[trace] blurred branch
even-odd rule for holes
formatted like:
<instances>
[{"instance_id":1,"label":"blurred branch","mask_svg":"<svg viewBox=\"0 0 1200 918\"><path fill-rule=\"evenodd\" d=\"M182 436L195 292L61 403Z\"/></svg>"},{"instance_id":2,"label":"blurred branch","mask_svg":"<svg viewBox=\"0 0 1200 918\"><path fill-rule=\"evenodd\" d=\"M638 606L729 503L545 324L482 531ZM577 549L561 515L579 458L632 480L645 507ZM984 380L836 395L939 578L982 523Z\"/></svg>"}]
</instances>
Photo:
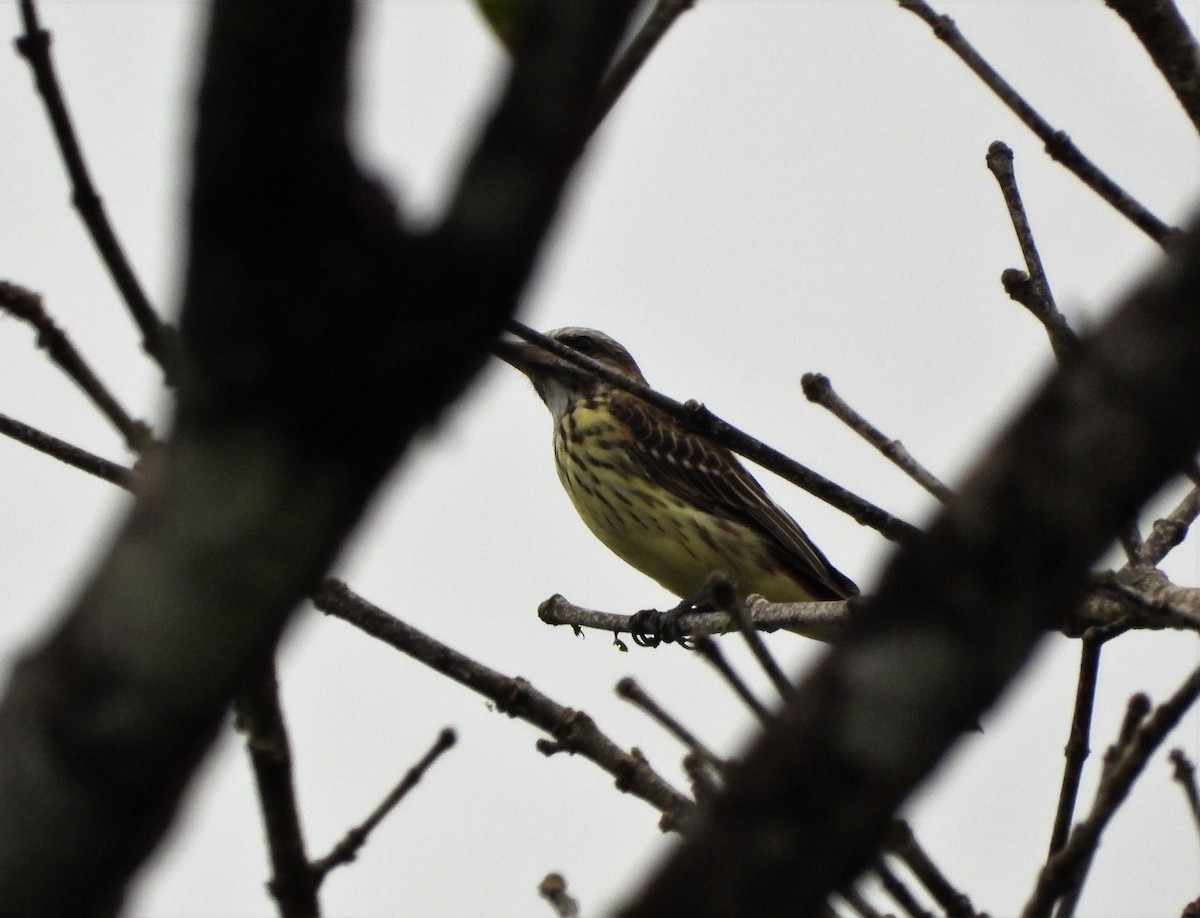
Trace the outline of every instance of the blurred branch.
<instances>
[{"instance_id":1,"label":"blurred branch","mask_svg":"<svg viewBox=\"0 0 1200 918\"><path fill-rule=\"evenodd\" d=\"M239 692L234 703L238 729L245 733L266 832L272 875L267 886L283 918L309 918L320 914L318 890L330 871L355 859L373 831L417 783L432 764L456 743L454 730L444 729L432 747L363 822L349 830L326 856L312 861L307 856L293 779L293 760L279 696L274 664L270 663Z\"/></svg>"},{"instance_id":2,"label":"blurred branch","mask_svg":"<svg viewBox=\"0 0 1200 918\"><path fill-rule=\"evenodd\" d=\"M414 436L466 387L514 307L579 154L584 118L627 22L632 0L588 0L534 5L523 51L467 165L442 225L422 237L411 234L381 186L360 172L347 138L349 53L354 4L346 0L311 5L299 16L292 7L215 0L209 22L195 133L182 330L186 359L170 441L150 457L133 511L60 623L18 662L0 708L0 897L13 915L105 915L118 911L130 878L168 828L190 776L214 737L235 692L270 656L289 615L329 568L381 482ZM25 4L31 54L46 42Z\"/></svg>"},{"instance_id":3,"label":"blurred branch","mask_svg":"<svg viewBox=\"0 0 1200 918\"><path fill-rule=\"evenodd\" d=\"M138 454L144 453L154 442L152 430L143 421L133 419L98 377L68 337L46 312L39 295L15 284L0 281L0 309L32 326L37 333L37 345L46 351L53 362L79 386L123 437L128 448Z\"/></svg>"},{"instance_id":4,"label":"blurred branch","mask_svg":"<svg viewBox=\"0 0 1200 918\"><path fill-rule=\"evenodd\" d=\"M514 320L505 324L507 330L525 340L536 344L573 364L664 411L690 431L701 435L741 455L762 467L771 471L850 516L861 524L875 529L889 539L901 541L918 533L917 528L892 515L724 421L697 402L681 403L647 386L643 386L597 361Z\"/></svg>"},{"instance_id":5,"label":"blurred branch","mask_svg":"<svg viewBox=\"0 0 1200 918\"><path fill-rule=\"evenodd\" d=\"M933 914L921 906L913 893L894 871L888 865L881 856L872 866L871 870L878 878L883 888L909 918L934 918Z\"/></svg>"},{"instance_id":6,"label":"blurred branch","mask_svg":"<svg viewBox=\"0 0 1200 918\"><path fill-rule=\"evenodd\" d=\"M568 892L566 879L560 874L551 872L539 883L538 890L539 895L551 905L557 918L576 918L580 914L578 903Z\"/></svg>"},{"instance_id":7,"label":"blurred branch","mask_svg":"<svg viewBox=\"0 0 1200 918\"><path fill-rule=\"evenodd\" d=\"M34 0L20 0L20 10L24 32L16 41L17 50L28 62L47 113L72 186L72 201L142 336L142 347L162 368L169 382L173 381L178 353L178 345L174 330L162 321L147 297L128 260L104 209L102 201L92 182L53 67L50 51L51 34L40 26Z\"/></svg>"},{"instance_id":8,"label":"blurred branch","mask_svg":"<svg viewBox=\"0 0 1200 918\"><path fill-rule=\"evenodd\" d=\"M595 104L592 123L588 133L593 133L607 115L675 21L694 6L696 0L655 0L654 6L635 35L622 50L600 86Z\"/></svg>"},{"instance_id":9,"label":"blurred branch","mask_svg":"<svg viewBox=\"0 0 1200 918\"><path fill-rule=\"evenodd\" d=\"M619 697L629 702L645 713L687 747L689 751L717 769L723 768L725 763L676 718L671 715L660 705L631 677L624 677L616 684L616 692Z\"/></svg>"},{"instance_id":10,"label":"blurred branch","mask_svg":"<svg viewBox=\"0 0 1200 918\"><path fill-rule=\"evenodd\" d=\"M133 490L135 478L134 470L98 456L7 416L0 414L0 433L58 460L127 490Z\"/></svg>"},{"instance_id":11,"label":"blurred branch","mask_svg":"<svg viewBox=\"0 0 1200 918\"><path fill-rule=\"evenodd\" d=\"M783 671L781 667L766 645L756 627L745 603L741 602L731 588L727 593L729 600L725 608L732 616L752 655L767 676L782 699L787 699L794 692L794 687Z\"/></svg>"},{"instance_id":12,"label":"blurred branch","mask_svg":"<svg viewBox=\"0 0 1200 918\"><path fill-rule=\"evenodd\" d=\"M885 457L938 500L944 503L952 497L952 491L911 455L901 442L887 437L853 408L834 390L828 377L822 373L809 373L803 374L801 382L803 392L808 400L826 409L879 451Z\"/></svg>"},{"instance_id":13,"label":"blurred branch","mask_svg":"<svg viewBox=\"0 0 1200 918\"><path fill-rule=\"evenodd\" d=\"M1071 361L1059 368L995 442L983 448L973 472L925 534L899 548L884 572L878 592L857 609L845 636L810 671L798 691L730 772L726 790L703 814L699 830L678 848L625 914L715 916L809 914L874 860L895 812L961 734L1000 693L1044 633L1085 597L1091 567L1126 521L1169 479L1191 462L1200 442L1200 232L1194 225L1162 267L1131 292Z\"/></svg>"},{"instance_id":14,"label":"blurred branch","mask_svg":"<svg viewBox=\"0 0 1200 918\"><path fill-rule=\"evenodd\" d=\"M1196 129L1200 132L1200 48L1173 0L1105 0L1106 4L1125 20L1162 74Z\"/></svg>"},{"instance_id":15,"label":"blurred branch","mask_svg":"<svg viewBox=\"0 0 1200 918\"><path fill-rule=\"evenodd\" d=\"M1138 559L1139 563L1145 565L1155 565L1161 562L1171 550L1180 544L1186 537L1191 525L1200 514L1200 487L1193 487L1168 516L1155 522L1150 535L1146 540Z\"/></svg>"},{"instance_id":16,"label":"blurred branch","mask_svg":"<svg viewBox=\"0 0 1200 918\"><path fill-rule=\"evenodd\" d=\"M1200 694L1200 668L1189 676L1175 693L1127 736L1121 736L1110 752L1110 763L1102 777L1089 815L1074 827L1065 846L1049 858L1039 875L1035 889L1022 913L1023 918L1037 918L1049 915L1056 901L1063 895L1076 899L1103 832L1154 752ZM1074 913L1072 907L1065 910L1067 915Z\"/></svg>"},{"instance_id":17,"label":"blurred branch","mask_svg":"<svg viewBox=\"0 0 1200 918\"><path fill-rule=\"evenodd\" d=\"M272 875L266 886L284 918L307 918L321 914L317 894L320 879L312 872L307 855L294 787L291 749L279 696L274 661L271 660L252 676L234 699L236 727L245 734L246 749L250 759L264 825Z\"/></svg>"},{"instance_id":18,"label":"blurred branch","mask_svg":"<svg viewBox=\"0 0 1200 918\"><path fill-rule=\"evenodd\" d=\"M1091 576L1093 588L1083 602L1072 608L1056 628L1069 637L1080 637L1092 628L1099 628L1114 634L1133 629L1156 630L1200 630L1200 588L1176 586L1157 568L1127 566L1119 572L1101 572Z\"/></svg>"},{"instance_id":19,"label":"blurred branch","mask_svg":"<svg viewBox=\"0 0 1200 918\"><path fill-rule=\"evenodd\" d=\"M343 620L448 677L492 700L500 712L520 718L551 735L560 746L597 764L614 777L618 788L649 803L662 813L664 828L681 829L691 820L694 803L669 785L640 758L620 748L599 730L587 714L558 704L522 679L509 677L473 660L404 623L353 593L343 582L328 579L312 598L318 609Z\"/></svg>"},{"instance_id":20,"label":"blurred branch","mask_svg":"<svg viewBox=\"0 0 1200 918\"><path fill-rule=\"evenodd\" d=\"M1074 174L1105 201L1160 245L1177 231L1160 220L1134 199L1086 157L1063 131L1054 129L971 45L959 31L951 17L937 13L923 0L897 0L900 7L913 13L930 26L935 36L950 48L1043 143L1048 154Z\"/></svg>"},{"instance_id":21,"label":"blurred branch","mask_svg":"<svg viewBox=\"0 0 1200 918\"><path fill-rule=\"evenodd\" d=\"M764 725L769 723L772 719L770 711L754 694L749 687L725 657L718 645L709 636L698 636L694 644L695 651L716 670L736 696L744 703L749 711Z\"/></svg>"},{"instance_id":22,"label":"blurred branch","mask_svg":"<svg viewBox=\"0 0 1200 918\"><path fill-rule=\"evenodd\" d=\"M927 890L949 918L976 918L977 914L968 896L952 884L917 840L909 824L903 820L895 820L887 844L887 850L900 859Z\"/></svg>"}]
</instances>

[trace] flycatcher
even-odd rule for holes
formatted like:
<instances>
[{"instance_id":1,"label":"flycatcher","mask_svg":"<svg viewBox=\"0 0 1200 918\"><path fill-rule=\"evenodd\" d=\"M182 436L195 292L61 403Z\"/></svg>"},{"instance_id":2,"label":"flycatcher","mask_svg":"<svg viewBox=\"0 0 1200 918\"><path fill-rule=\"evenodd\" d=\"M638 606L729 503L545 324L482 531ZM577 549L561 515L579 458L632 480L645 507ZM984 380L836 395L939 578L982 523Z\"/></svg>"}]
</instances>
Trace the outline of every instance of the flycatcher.
<instances>
[{"instance_id":1,"label":"flycatcher","mask_svg":"<svg viewBox=\"0 0 1200 918\"><path fill-rule=\"evenodd\" d=\"M692 597L717 570L733 579L742 598L755 592L774 602L836 600L858 595L858 587L834 567L794 520L776 504L729 450L683 428L670 415L535 345L502 340L495 352L529 378L553 417L555 463L560 480L585 524L614 553L679 597ZM646 386L646 379L626 348L597 330L569 327L548 332L548 336Z\"/></svg>"},{"instance_id":2,"label":"flycatcher","mask_svg":"<svg viewBox=\"0 0 1200 918\"><path fill-rule=\"evenodd\" d=\"M858 587L832 565L795 520L778 507L730 450L683 429L669 414L533 344L501 341L496 353L528 377L554 419L554 466L576 509L594 535L624 560L681 598L696 594L714 571L722 571L737 584L739 595L760 594L777 603L845 599L858 594ZM628 351L599 330L565 327L547 333L552 338L646 386L646 378Z\"/></svg>"}]
</instances>

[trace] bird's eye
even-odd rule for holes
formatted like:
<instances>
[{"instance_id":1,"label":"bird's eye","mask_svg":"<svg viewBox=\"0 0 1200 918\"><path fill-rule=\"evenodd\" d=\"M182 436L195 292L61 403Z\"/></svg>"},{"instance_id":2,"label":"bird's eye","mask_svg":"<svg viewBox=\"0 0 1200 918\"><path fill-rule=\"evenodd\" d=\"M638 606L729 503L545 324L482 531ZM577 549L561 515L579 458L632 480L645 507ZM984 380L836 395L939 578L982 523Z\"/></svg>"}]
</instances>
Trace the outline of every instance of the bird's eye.
<instances>
[{"instance_id":1,"label":"bird's eye","mask_svg":"<svg viewBox=\"0 0 1200 918\"><path fill-rule=\"evenodd\" d=\"M598 350L598 342L593 338L589 336L581 336L573 339L570 343L572 347L576 350L589 355L595 354Z\"/></svg>"}]
</instances>

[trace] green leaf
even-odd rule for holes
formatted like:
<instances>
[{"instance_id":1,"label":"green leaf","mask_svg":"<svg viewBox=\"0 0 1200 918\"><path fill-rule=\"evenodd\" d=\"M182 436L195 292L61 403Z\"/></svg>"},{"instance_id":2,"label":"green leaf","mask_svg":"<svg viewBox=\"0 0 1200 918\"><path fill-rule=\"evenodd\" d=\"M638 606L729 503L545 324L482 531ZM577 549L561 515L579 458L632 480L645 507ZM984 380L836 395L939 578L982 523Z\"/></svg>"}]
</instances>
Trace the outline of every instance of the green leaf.
<instances>
[{"instance_id":1,"label":"green leaf","mask_svg":"<svg viewBox=\"0 0 1200 918\"><path fill-rule=\"evenodd\" d=\"M474 0L475 5L479 10L496 36L511 54L513 50L521 21L534 0Z\"/></svg>"}]
</instances>

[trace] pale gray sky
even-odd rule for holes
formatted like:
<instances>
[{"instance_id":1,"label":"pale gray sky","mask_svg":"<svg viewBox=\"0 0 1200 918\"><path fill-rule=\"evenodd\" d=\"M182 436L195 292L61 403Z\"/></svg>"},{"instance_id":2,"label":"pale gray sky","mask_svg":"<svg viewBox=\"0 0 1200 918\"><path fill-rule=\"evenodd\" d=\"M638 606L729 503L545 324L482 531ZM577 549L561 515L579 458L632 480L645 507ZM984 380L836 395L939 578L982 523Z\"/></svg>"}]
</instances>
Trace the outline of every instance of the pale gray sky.
<instances>
[{"instance_id":1,"label":"pale gray sky","mask_svg":"<svg viewBox=\"0 0 1200 918\"><path fill-rule=\"evenodd\" d=\"M1040 145L914 17L885 0L702 0L676 26L599 135L522 310L533 326L596 325L627 344L653 383L678 398L693 398L843 484L918 523L932 510L920 491L798 392L801 372L825 371L846 398L951 483L1051 364L1039 326L1002 293L997 275L1020 258L984 154L996 138L1013 146L1021 188L1057 298L1080 328L1100 320L1115 294L1156 257L1155 246L1040 152ZM611 789L611 779L581 759L538 755L535 731L345 625L304 611L291 631L281 664L309 844L318 855L367 812L448 723L462 740L377 834L355 864L333 875L323 894L329 914L543 915L534 887L548 870L563 871L590 915L612 906L666 849L652 809ZM612 694L613 683L630 673L719 750L734 752L750 720L701 662L674 648L618 654L601 633L580 639L536 621L537 603L556 591L590 607L626 612L670 602L660 588L610 555L576 519L552 471L549 417L526 382L508 367L494 366L400 469L339 569L354 588L396 615L595 718L619 744L639 747L682 788L678 747ZM41 3L75 122L115 224L154 301L173 311L179 280L183 190L202 3L160 0ZM1092 0L941 3L989 59L1051 120L1160 218L1181 221L1197 193L1197 140L1166 86L1118 17ZM917 831L948 874L992 915L1013 914L1031 888L1048 839L1074 687L1078 645L1057 637L909 809ZM415 221L435 216L505 63L466 0L368 2L360 31L360 136L364 158L386 177ZM160 416L158 381L68 204L68 190L23 61L0 54L4 139L0 146L0 276L33 288L131 408ZM112 487L1 439L0 644L10 657L52 620L125 504ZM267 869L248 771L236 739L227 731L168 847L146 871L129 912L163 916L268 914ZM1110 830L1082 901L1082 915L1176 914L1200 883L1194 835L1163 750ZM34 348L26 328L0 320L0 410L114 459L125 459L119 441ZM1105 649L1092 749L1098 754L1113 735L1131 691L1162 700L1198 660L1192 635L1126 636ZM768 475L763 480L841 568L869 590L888 548L878 536ZM821 647L787 634L770 640L793 669L807 665ZM1200 558L1193 538L1166 567L1183 584L1200 580ZM1169 741L1200 758L1200 718L1194 713ZM0 9L0 34L16 34L15 3ZM1200 26L1200 4L1182 2L1193 27ZM1081 800L1086 806L1096 775L1089 767Z\"/></svg>"}]
</instances>

